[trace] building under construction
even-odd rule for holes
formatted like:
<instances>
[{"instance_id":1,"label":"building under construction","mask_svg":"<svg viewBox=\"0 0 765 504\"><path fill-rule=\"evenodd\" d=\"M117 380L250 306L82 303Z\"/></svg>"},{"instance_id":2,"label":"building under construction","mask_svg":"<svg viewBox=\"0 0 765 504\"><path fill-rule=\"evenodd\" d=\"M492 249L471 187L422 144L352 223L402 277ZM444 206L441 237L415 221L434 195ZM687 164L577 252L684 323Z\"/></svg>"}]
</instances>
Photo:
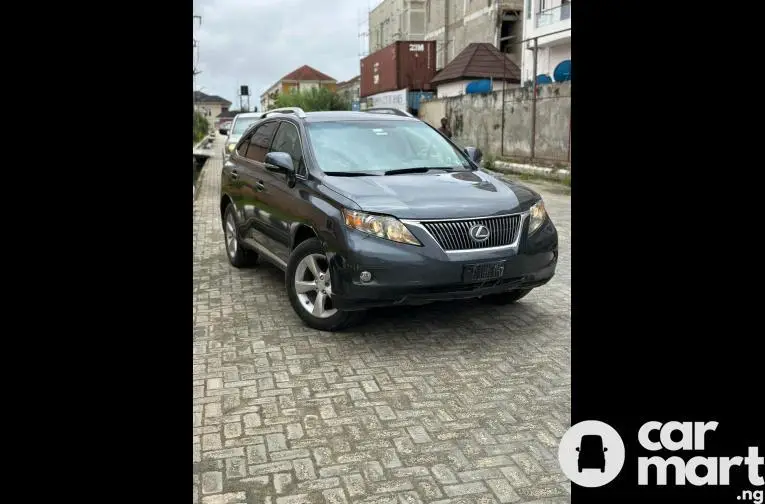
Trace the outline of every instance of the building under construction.
<instances>
[{"instance_id":1,"label":"building under construction","mask_svg":"<svg viewBox=\"0 0 765 504\"><path fill-rule=\"evenodd\" d=\"M483 0L479 1L451 0L385 0L370 12L368 23L369 53L373 53L398 41L415 40L436 41L437 50L436 63L438 69L442 68L471 43L477 42L490 43L506 53L514 63L521 66L523 20L522 15L524 0Z\"/></svg>"}]
</instances>

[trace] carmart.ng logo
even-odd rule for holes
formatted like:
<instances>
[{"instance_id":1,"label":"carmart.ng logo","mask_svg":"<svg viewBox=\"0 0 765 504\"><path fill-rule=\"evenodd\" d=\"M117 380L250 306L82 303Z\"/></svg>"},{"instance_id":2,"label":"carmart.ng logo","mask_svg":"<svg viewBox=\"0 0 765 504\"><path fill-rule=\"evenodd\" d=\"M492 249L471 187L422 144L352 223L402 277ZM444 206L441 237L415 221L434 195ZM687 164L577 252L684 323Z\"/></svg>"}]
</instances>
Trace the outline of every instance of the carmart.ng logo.
<instances>
[{"instance_id":1,"label":"carmart.ng logo","mask_svg":"<svg viewBox=\"0 0 765 504\"><path fill-rule=\"evenodd\" d=\"M624 464L625 450L621 437L613 428L602 422L590 420L575 424L563 435L559 448L559 461L564 474L573 482L584 487L599 487L611 482L620 472ZM652 485L663 486L668 484L702 486L730 485L730 473L735 470L744 471L751 486L761 487L765 482L759 470L765 459L759 455L758 446L749 446L746 456L722 457L708 457L697 455L689 458L676 455L665 457L658 455L638 457L638 486ZM649 421L642 425L637 434L637 440L643 449L652 452L700 452L705 450L705 438L718 428L719 422L665 422ZM737 500L750 500L758 504L763 502L763 490L745 490L737 496Z\"/></svg>"}]
</instances>

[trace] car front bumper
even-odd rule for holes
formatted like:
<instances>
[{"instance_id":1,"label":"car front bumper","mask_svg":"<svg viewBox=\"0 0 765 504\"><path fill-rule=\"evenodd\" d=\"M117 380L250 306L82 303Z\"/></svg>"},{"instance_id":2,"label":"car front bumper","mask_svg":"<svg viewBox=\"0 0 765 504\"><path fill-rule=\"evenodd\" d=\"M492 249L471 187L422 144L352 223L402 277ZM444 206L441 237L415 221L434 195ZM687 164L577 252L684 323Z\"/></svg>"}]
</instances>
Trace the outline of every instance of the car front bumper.
<instances>
[{"instance_id":1,"label":"car front bumper","mask_svg":"<svg viewBox=\"0 0 765 504\"><path fill-rule=\"evenodd\" d=\"M446 253L438 244L433 237L420 227L407 226L424 246L404 245L366 235L359 232L346 230L346 250L328 254L332 278L332 304L340 310L351 311L384 306L425 304L436 301L467 299L519 289L527 289L544 285L554 276L558 257L558 241L557 230L549 219L532 235L528 235L528 219L524 219L519 239L514 247ZM464 266L504 261L504 272L500 278L484 282L466 282L463 278ZM372 279L366 283L361 280L361 272L371 272Z\"/></svg>"}]
</instances>

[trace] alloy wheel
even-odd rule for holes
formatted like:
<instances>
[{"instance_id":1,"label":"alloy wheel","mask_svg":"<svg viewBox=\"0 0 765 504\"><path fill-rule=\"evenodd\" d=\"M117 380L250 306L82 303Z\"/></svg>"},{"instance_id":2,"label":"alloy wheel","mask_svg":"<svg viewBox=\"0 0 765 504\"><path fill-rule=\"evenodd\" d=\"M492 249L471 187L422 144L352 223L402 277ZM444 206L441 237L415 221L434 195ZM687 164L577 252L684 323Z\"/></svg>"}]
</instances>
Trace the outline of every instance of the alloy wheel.
<instances>
[{"instance_id":1,"label":"alloy wheel","mask_svg":"<svg viewBox=\"0 0 765 504\"><path fill-rule=\"evenodd\" d=\"M337 311L332 305L331 297L332 295L330 275L326 255L314 253L306 256L299 263L295 271L294 286L300 305L310 314L318 318L328 318L334 315Z\"/></svg>"}]
</instances>

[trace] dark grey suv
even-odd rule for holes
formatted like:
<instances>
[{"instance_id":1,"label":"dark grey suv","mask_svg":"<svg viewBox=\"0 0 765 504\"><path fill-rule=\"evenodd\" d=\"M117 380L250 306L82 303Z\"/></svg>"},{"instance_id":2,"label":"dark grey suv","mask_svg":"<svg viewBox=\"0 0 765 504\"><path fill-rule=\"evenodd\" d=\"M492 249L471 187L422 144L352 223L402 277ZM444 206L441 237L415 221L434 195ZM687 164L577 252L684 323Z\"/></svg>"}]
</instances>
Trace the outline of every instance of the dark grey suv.
<instances>
[{"instance_id":1,"label":"dark grey suv","mask_svg":"<svg viewBox=\"0 0 765 504\"><path fill-rule=\"evenodd\" d=\"M480 150L468 148L463 151L425 122L410 117L360 112L304 112L299 109L282 109L269 113L248 129L223 167L220 207L228 256L232 266L241 267L253 264L259 256L285 270L287 294L294 309L308 326L332 332L353 323L366 308L480 297L495 304L513 303L554 276L558 254L558 233L546 213L541 197L526 187L503 181L479 170Z\"/></svg>"}]
</instances>

